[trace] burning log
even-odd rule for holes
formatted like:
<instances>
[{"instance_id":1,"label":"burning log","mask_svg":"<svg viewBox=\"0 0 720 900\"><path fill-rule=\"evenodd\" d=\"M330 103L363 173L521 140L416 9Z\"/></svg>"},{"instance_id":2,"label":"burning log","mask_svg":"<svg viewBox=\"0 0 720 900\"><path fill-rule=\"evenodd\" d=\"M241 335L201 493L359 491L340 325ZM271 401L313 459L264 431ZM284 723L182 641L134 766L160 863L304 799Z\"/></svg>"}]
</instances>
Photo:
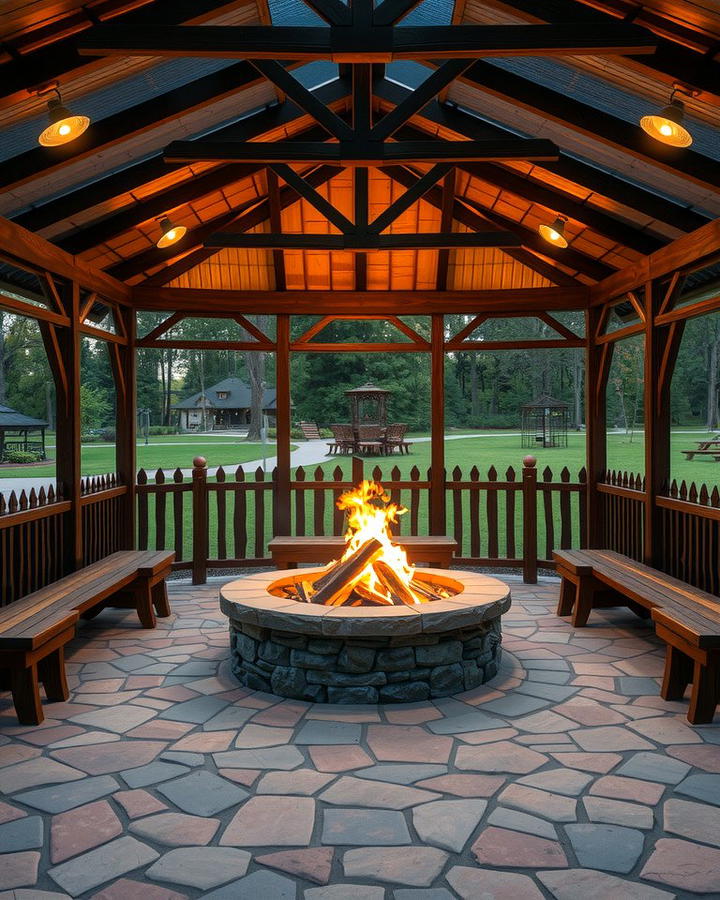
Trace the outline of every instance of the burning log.
<instances>
[{"instance_id":1,"label":"burning log","mask_svg":"<svg viewBox=\"0 0 720 900\"><path fill-rule=\"evenodd\" d=\"M312 597L312 602L319 604L330 604L334 605L344 603L367 566L373 563L383 550L382 544L377 539L370 539L343 562L338 563L314 583L315 592Z\"/></svg>"},{"instance_id":2,"label":"burning log","mask_svg":"<svg viewBox=\"0 0 720 900\"><path fill-rule=\"evenodd\" d=\"M422 582L417 579L412 579L410 586L413 591L430 601L434 601L442 599L442 595L439 593L434 591L431 586L424 582Z\"/></svg>"},{"instance_id":3,"label":"burning log","mask_svg":"<svg viewBox=\"0 0 720 900\"><path fill-rule=\"evenodd\" d=\"M374 589L362 582L358 582L355 586L354 591L358 596L358 605L367 604L381 606L385 606L394 605L392 600L376 591Z\"/></svg>"},{"instance_id":4,"label":"burning log","mask_svg":"<svg viewBox=\"0 0 720 900\"><path fill-rule=\"evenodd\" d=\"M402 580L397 574L394 569L382 560L378 559L373 564L373 568L379 580L389 593L391 597L396 597L408 606L416 606L421 601L418 597Z\"/></svg>"}]
</instances>

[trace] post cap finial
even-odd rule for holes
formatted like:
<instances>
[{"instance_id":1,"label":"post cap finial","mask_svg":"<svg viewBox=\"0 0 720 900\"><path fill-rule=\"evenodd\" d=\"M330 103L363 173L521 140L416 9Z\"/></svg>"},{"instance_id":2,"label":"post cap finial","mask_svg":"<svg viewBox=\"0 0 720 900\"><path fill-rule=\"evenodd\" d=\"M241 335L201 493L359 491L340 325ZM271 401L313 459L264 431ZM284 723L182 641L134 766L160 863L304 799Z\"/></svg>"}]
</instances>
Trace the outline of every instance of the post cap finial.
<instances>
[{"instance_id":1,"label":"post cap finial","mask_svg":"<svg viewBox=\"0 0 720 900\"><path fill-rule=\"evenodd\" d=\"M537 460L533 455L529 455L523 458L523 466L527 468L533 468L537 465Z\"/></svg>"},{"instance_id":2,"label":"post cap finial","mask_svg":"<svg viewBox=\"0 0 720 900\"><path fill-rule=\"evenodd\" d=\"M196 468L207 468L207 460L201 456L196 456L193 461L193 466Z\"/></svg>"}]
</instances>

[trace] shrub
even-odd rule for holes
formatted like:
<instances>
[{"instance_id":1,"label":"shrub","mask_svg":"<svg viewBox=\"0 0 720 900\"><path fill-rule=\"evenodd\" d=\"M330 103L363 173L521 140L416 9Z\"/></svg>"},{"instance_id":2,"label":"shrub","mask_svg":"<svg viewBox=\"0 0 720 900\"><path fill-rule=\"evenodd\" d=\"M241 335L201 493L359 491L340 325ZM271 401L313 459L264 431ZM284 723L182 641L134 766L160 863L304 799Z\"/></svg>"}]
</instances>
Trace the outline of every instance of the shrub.
<instances>
[{"instance_id":1,"label":"shrub","mask_svg":"<svg viewBox=\"0 0 720 900\"><path fill-rule=\"evenodd\" d=\"M103 441L102 435L99 433L85 433L81 435L81 444L95 443L99 443Z\"/></svg>"},{"instance_id":2,"label":"shrub","mask_svg":"<svg viewBox=\"0 0 720 900\"><path fill-rule=\"evenodd\" d=\"M41 461L42 457L40 453L36 451L29 451L11 450L5 452L4 461L8 463L19 464L29 464Z\"/></svg>"},{"instance_id":3,"label":"shrub","mask_svg":"<svg viewBox=\"0 0 720 900\"><path fill-rule=\"evenodd\" d=\"M114 443L116 440L116 430L113 428L103 428L101 435L103 442Z\"/></svg>"},{"instance_id":4,"label":"shrub","mask_svg":"<svg viewBox=\"0 0 720 900\"><path fill-rule=\"evenodd\" d=\"M149 428L149 435L172 435L178 433L177 427L172 425L151 425Z\"/></svg>"}]
</instances>

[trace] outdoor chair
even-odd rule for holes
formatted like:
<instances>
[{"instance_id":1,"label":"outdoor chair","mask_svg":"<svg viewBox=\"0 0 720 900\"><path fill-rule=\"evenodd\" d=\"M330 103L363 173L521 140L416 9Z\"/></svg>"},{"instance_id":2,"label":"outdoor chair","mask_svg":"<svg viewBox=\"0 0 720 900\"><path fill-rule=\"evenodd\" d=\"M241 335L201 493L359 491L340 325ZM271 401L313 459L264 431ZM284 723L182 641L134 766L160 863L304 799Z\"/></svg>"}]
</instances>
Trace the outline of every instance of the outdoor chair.
<instances>
[{"instance_id":1,"label":"outdoor chair","mask_svg":"<svg viewBox=\"0 0 720 900\"><path fill-rule=\"evenodd\" d=\"M353 452L355 443L353 433L352 426L344 424L329 425L333 435L334 441L328 444L329 449L328 453L333 455L338 453L347 454Z\"/></svg>"},{"instance_id":2,"label":"outdoor chair","mask_svg":"<svg viewBox=\"0 0 720 900\"><path fill-rule=\"evenodd\" d=\"M400 454L404 453L409 454L410 444L404 440L405 435L408 427L407 424L396 423L387 426L384 442L384 452L388 455L392 455L396 448L399 450Z\"/></svg>"},{"instance_id":3,"label":"outdoor chair","mask_svg":"<svg viewBox=\"0 0 720 900\"><path fill-rule=\"evenodd\" d=\"M358 438L357 445L360 452L375 455L381 454L384 450L384 437L385 429L379 425L360 425L357 430L358 432Z\"/></svg>"}]
</instances>

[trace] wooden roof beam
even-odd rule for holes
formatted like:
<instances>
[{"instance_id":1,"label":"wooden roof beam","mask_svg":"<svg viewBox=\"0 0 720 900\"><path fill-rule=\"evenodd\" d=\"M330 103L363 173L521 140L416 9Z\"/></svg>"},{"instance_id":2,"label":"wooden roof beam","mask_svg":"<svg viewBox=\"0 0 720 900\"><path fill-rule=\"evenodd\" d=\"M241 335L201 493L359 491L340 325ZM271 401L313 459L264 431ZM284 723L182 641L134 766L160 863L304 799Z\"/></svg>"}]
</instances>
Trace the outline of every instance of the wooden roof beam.
<instances>
[{"instance_id":1,"label":"wooden roof beam","mask_svg":"<svg viewBox=\"0 0 720 900\"><path fill-rule=\"evenodd\" d=\"M657 41L649 31L634 25L612 22L590 28L566 24L539 25L371 26L298 27L294 26L145 26L140 29L122 25L100 25L78 42L79 53L101 56L195 57L310 61L329 60L338 63L387 63L400 60L476 59L480 57L634 54L653 53Z\"/></svg>"},{"instance_id":2,"label":"wooden roof beam","mask_svg":"<svg viewBox=\"0 0 720 900\"><path fill-rule=\"evenodd\" d=\"M89 16L82 24L78 22L69 33L62 31L61 23L55 22L48 28L42 43L37 30L29 31L27 47L23 44L24 32L15 40L9 42L15 51L13 60L0 66L0 110L28 100L29 92L49 83L84 76L97 69L109 65L106 57L80 55L77 49L78 31L89 37L95 28L106 26L92 25ZM151 23L169 26L188 22L201 23L244 4L245 0L150 0L128 11L127 4L116 4L118 10L107 12L108 18L136 30ZM92 5L93 13L103 15L102 8ZM58 40L58 34L64 35Z\"/></svg>"},{"instance_id":3,"label":"wooden roof beam","mask_svg":"<svg viewBox=\"0 0 720 900\"><path fill-rule=\"evenodd\" d=\"M225 247L278 249L331 250L356 252L419 249L495 247L511 247L520 245L520 240L513 232L501 231L490 231L482 233L437 233L391 234L360 233L335 235L293 234L240 234L217 232L205 240L205 247Z\"/></svg>"},{"instance_id":4,"label":"wooden roof beam","mask_svg":"<svg viewBox=\"0 0 720 900\"><path fill-rule=\"evenodd\" d=\"M284 141L248 143L206 140L173 142L165 150L165 159L171 162L193 162L197 161L275 163L313 163L348 167L373 165L377 166L408 163L513 160L550 160L558 158L558 149L552 142L544 140L516 140L485 141L423 141L383 143L376 141L359 141L330 143L312 142L305 143Z\"/></svg>"}]
</instances>

